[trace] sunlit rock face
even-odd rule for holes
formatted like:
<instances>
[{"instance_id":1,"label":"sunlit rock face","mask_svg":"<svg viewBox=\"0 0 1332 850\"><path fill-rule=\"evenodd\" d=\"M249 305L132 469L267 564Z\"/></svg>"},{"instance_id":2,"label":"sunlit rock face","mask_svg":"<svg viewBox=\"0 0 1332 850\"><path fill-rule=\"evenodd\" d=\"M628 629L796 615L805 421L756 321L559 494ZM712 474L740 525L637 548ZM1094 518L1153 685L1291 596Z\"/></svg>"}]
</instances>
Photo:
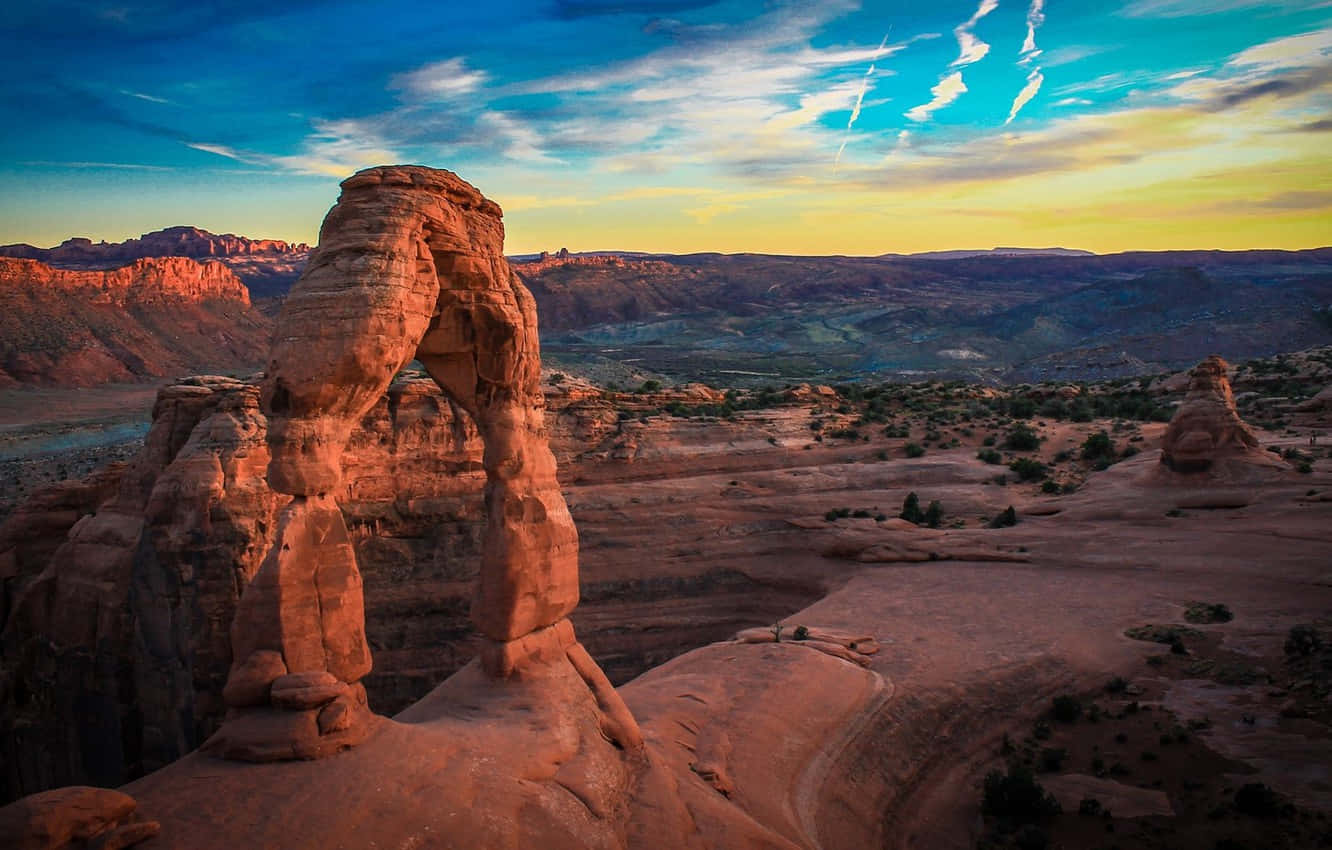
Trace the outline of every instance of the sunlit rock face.
<instances>
[{"instance_id":1,"label":"sunlit rock face","mask_svg":"<svg viewBox=\"0 0 1332 850\"><path fill-rule=\"evenodd\" d=\"M1254 434L1239 416L1227 374L1230 367L1220 356L1212 355L1190 370L1187 394L1171 421L1163 438L1161 463L1170 470L1182 473L1195 473L1210 470L1218 461L1249 460L1265 465L1270 465Z\"/></svg>"}]
</instances>

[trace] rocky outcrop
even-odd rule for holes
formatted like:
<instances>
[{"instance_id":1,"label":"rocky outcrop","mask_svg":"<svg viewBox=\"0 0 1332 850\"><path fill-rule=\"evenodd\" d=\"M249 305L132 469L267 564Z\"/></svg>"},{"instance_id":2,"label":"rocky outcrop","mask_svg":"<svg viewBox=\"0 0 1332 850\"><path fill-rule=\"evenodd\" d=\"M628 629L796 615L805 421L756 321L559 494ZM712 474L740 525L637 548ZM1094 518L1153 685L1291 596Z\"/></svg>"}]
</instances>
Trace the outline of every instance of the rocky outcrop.
<instances>
[{"instance_id":1,"label":"rocky outcrop","mask_svg":"<svg viewBox=\"0 0 1332 850\"><path fill-rule=\"evenodd\" d=\"M508 679L529 665L563 659L585 680L618 744L633 751L642 745L637 729L605 677L575 640L567 616L578 602L577 534L557 482L545 428L535 305L504 257L500 208L450 173L411 166L364 170L343 183L343 193L321 227L320 243L279 317L262 400L269 422L269 485L293 497L279 519L274 545L242 596L232 628L233 661L225 696L231 710L223 726L204 748L222 756L251 760L318 757L359 742L373 727L360 681L372 668L365 638L361 576L335 495L342 481L342 457L353 429L404 366L417 358L450 399L474 420L484 444L486 522L472 620L483 637L479 659L488 676ZM287 674L324 674L324 705L283 703L276 693ZM333 704L341 704L334 724L324 717Z\"/></svg>"},{"instance_id":2,"label":"rocky outcrop","mask_svg":"<svg viewBox=\"0 0 1332 850\"><path fill-rule=\"evenodd\" d=\"M128 266L108 271L76 271L57 269L33 260L0 259L0 384L88 386L111 381L129 381L181 371L247 369L259 363L272 323L252 307L247 288L223 264L176 257L137 260Z\"/></svg>"},{"instance_id":3,"label":"rocky outcrop","mask_svg":"<svg viewBox=\"0 0 1332 850\"><path fill-rule=\"evenodd\" d=\"M120 850L156 837L162 829L158 822L143 819L136 811L137 803L132 797L114 790L81 786L70 786L29 796L0 809L0 842L12 850Z\"/></svg>"},{"instance_id":4,"label":"rocky outcrop","mask_svg":"<svg viewBox=\"0 0 1332 850\"><path fill-rule=\"evenodd\" d=\"M1168 426L1162 441L1161 465L1176 473L1201 473L1235 466L1280 467L1284 465L1261 448L1255 435L1239 416L1227 374L1229 366L1222 358L1213 354L1190 371L1187 393Z\"/></svg>"}]
</instances>

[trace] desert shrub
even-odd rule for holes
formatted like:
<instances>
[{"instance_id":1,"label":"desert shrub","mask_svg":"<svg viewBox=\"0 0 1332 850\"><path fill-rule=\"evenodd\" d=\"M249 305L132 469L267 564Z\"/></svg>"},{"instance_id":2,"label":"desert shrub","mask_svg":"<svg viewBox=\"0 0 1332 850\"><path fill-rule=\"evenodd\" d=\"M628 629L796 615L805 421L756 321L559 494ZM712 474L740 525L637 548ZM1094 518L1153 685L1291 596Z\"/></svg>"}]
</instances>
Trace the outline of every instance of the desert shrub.
<instances>
[{"instance_id":1,"label":"desert shrub","mask_svg":"<svg viewBox=\"0 0 1332 850\"><path fill-rule=\"evenodd\" d=\"M1048 494L1057 494L1061 492L1061 487L1057 482L1047 479L1042 483L1041 492Z\"/></svg>"},{"instance_id":2,"label":"desert shrub","mask_svg":"<svg viewBox=\"0 0 1332 850\"><path fill-rule=\"evenodd\" d=\"M872 516L870 512L866 510L862 509L857 509L851 513L852 518L869 518Z\"/></svg>"},{"instance_id":3,"label":"desert shrub","mask_svg":"<svg viewBox=\"0 0 1332 850\"><path fill-rule=\"evenodd\" d=\"M1166 644L1173 644L1181 641L1184 637L1197 638L1203 636L1200 631L1183 626L1173 625L1149 625L1129 628L1124 633L1127 637L1137 640Z\"/></svg>"},{"instance_id":4,"label":"desert shrub","mask_svg":"<svg viewBox=\"0 0 1332 850\"><path fill-rule=\"evenodd\" d=\"M1081 703L1076 697L1069 695L1060 695L1053 698L1052 703L1051 713L1055 720L1064 723L1074 723L1080 718L1083 712L1083 707Z\"/></svg>"},{"instance_id":5,"label":"desert shrub","mask_svg":"<svg viewBox=\"0 0 1332 850\"><path fill-rule=\"evenodd\" d=\"M1110 693L1121 693L1126 689L1129 683L1123 677L1115 676L1105 685L1105 690Z\"/></svg>"},{"instance_id":6,"label":"desert shrub","mask_svg":"<svg viewBox=\"0 0 1332 850\"><path fill-rule=\"evenodd\" d=\"M1233 618L1233 614L1226 604L1212 604L1200 602L1194 602L1189 606L1184 615L1184 619L1188 622L1198 624L1209 624L1230 622Z\"/></svg>"},{"instance_id":7,"label":"desert shrub","mask_svg":"<svg viewBox=\"0 0 1332 850\"><path fill-rule=\"evenodd\" d=\"M942 522L944 513L941 503L935 499L929 505L925 512L923 519L923 523L931 528L939 528Z\"/></svg>"},{"instance_id":8,"label":"desert shrub","mask_svg":"<svg viewBox=\"0 0 1332 850\"><path fill-rule=\"evenodd\" d=\"M1116 449L1108 433L1102 430L1088 437L1081 446L1081 458L1089 461L1114 460L1116 456Z\"/></svg>"},{"instance_id":9,"label":"desert shrub","mask_svg":"<svg viewBox=\"0 0 1332 850\"><path fill-rule=\"evenodd\" d=\"M803 641L809 638L810 635L809 630L805 625L797 625L792 635L794 640L799 641Z\"/></svg>"},{"instance_id":10,"label":"desert shrub","mask_svg":"<svg viewBox=\"0 0 1332 850\"><path fill-rule=\"evenodd\" d=\"M1068 407L1062 399L1056 398L1051 398L1042 403L1038 409L1039 416L1055 419L1062 419L1066 417L1068 412Z\"/></svg>"},{"instance_id":11,"label":"desert shrub","mask_svg":"<svg viewBox=\"0 0 1332 850\"><path fill-rule=\"evenodd\" d=\"M1014 845L1020 850L1046 850L1050 845L1050 838L1044 829L1035 824L1028 823L1019 828L1014 836Z\"/></svg>"},{"instance_id":12,"label":"desert shrub","mask_svg":"<svg viewBox=\"0 0 1332 850\"><path fill-rule=\"evenodd\" d=\"M996 436L991 434L992 435L988 435L983 439L982 444L987 447L993 447L996 443Z\"/></svg>"},{"instance_id":13,"label":"desert shrub","mask_svg":"<svg viewBox=\"0 0 1332 850\"><path fill-rule=\"evenodd\" d=\"M1027 398L1015 398L1009 400L1007 407L1007 412L1009 416L1018 419L1028 419L1032 417L1036 410L1036 404L1034 400Z\"/></svg>"},{"instance_id":14,"label":"desert shrub","mask_svg":"<svg viewBox=\"0 0 1332 850\"><path fill-rule=\"evenodd\" d=\"M1041 769L1047 772L1054 772L1059 770L1067 757L1067 751L1063 748L1055 748L1047 747L1041 749L1040 758Z\"/></svg>"},{"instance_id":15,"label":"desert shrub","mask_svg":"<svg viewBox=\"0 0 1332 850\"><path fill-rule=\"evenodd\" d=\"M553 385L557 385L563 383L566 379L566 375L560 372L556 372L550 375L549 382Z\"/></svg>"},{"instance_id":16,"label":"desert shrub","mask_svg":"<svg viewBox=\"0 0 1332 850\"><path fill-rule=\"evenodd\" d=\"M920 507L918 495L913 491L908 493L904 501L902 510L899 516L900 518L918 525L924 520L925 515Z\"/></svg>"},{"instance_id":17,"label":"desert shrub","mask_svg":"<svg viewBox=\"0 0 1332 850\"><path fill-rule=\"evenodd\" d=\"M1314 626L1305 624L1295 626L1290 629L1284 644L1284 651L1286 655L1296 657L1313 655L1319 651L1323 645L1322 636Z\"/></svg>"},{"instance_id":18,"label":"desert shrub","mask_svg":"<svg viewBox=\"0 0 1332 850\"><path fill-rule=\"evenodd\" d=\"M824 516L827 521L835 521L840 518L845 518L851 516L851 509L843 507L827 511Z\"/></svg>"},{"instance_id":19,"label":"desert shrub","mask_svg":"<svg viewBox=\"0 0 1332 850\"><path fill-rule=\"evenodd\" d=\"M999 528L1015 526L1019 521L1014 507L1010 505L1003 511L989 522L988 528Z\"/></svg>"},{"instance_id":20,"label":"desert shrub","mask_svg":"<svg viewBox=\"0 0 1332 850\"><path fill-rule=\"evenodd\" d=\"M1094 798L1085 798L1079 802L1078 815L1085 816L1095 817L1101 815L1103 808L1100 802Z\"/></svg>"},{"instance_id":21,"label":"desert shrub","mask_svg":"<svg viewBox=\"0 0 1332 850\"><path fill-rule=\"evenodd\" d=\"M997 450L991 449L983 449L978 452L977 458L988 464L995 465L1002 463L1002 456Z\"/></svg>"},{"instance_id":22,"label":"desert shrub","mask_svg":"<svg viewBox=\"0 0 1332 850\"><path fill-rule=\"evenodd\" d=\"M633 392L640 394L653 393L661 390L661 383L656 380L649 379L642 382Z\"/></svg>"},{"instance_id":23,"label":"desert shrub","mask_svg":"<svg viewBox=\"0 0 1332 850\"><path fill-rule=\"evenodd\" d=\"M1013 766L1006 774L999 771L992 771L985 776L982 808L985 813L992 816L1012 819L1021 822L1028 822L1062 812L1057 800L1044 789L1029 770L1020 766Z\"/></svg>"},{"instance_id":24,"label":"desert shrub","mask_svg":"<svg viewBox=\"0 0 1332 850\"><path fill-rule=\"evenodd\" d=\"M1020 481L1035 481L1045 479L1048 474L1048 467L1039 461L1032 458L1018 458L1009 464L1008 468L1018 475Z\"/></svg>"},{"instance_id":25,"label":"desert shrub","mask_svg":"<svg viewBox=\"0 0 1332 850\"><path fill-rule=\"evenodd\" d=\"M1274 817L1282 813L1285 803L1284 799L1277 793L1263 783L1247 783L1235 792L1234 801L1236 810L1243 814L1256 817L1267 818Z\"/></svg>"},{"instance_id":26,"label":"desert shrub","mask_svg":"<svg viewBox=\"0 0 1332 850\"><path fill-rule=\"evenodd\" d=\"M926 452L925 448L921 445L914 442L905 444L904 451L907 457L912 458L917 458L923 456Z\"/></svg>"},{"instance_id":27,"label":"desert shrub","mask_svg":"<svg viewBox=\"0 0 1332 850\"><path fill-rule=\"evenodd\" d=\"M1020 424L1011 429L1006 435L1004 441L1004 447L1014 451L1034 451L1040 447L1040 438L1030 427Z\"/></svg>"}]
</instances>

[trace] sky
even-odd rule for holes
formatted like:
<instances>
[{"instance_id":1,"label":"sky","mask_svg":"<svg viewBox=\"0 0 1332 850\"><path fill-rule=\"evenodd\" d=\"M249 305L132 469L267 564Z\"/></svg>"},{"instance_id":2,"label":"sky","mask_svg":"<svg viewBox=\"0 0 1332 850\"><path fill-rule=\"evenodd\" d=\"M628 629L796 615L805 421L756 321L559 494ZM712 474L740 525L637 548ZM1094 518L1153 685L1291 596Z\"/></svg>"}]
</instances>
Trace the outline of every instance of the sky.
<instances>
[{"instance_id":1,"label":"sky","mask_svg":"<svg viewBox=\"0 0 1332 850\"><path fill-rule=\"evenodd\" d=\"M6 11L0 32L0 241L50 246L72 235L116 241L173 224L312 243L341 179L368 165L412 162L453 170L503 207L511 254L560 249L863 255L1002 246L1060 246L1098 251L1192 248L1305 248L1332 244L1332 0L766 0L490 0L466 3L208 2L35 0Z\"/></svg>"}]
</instances>

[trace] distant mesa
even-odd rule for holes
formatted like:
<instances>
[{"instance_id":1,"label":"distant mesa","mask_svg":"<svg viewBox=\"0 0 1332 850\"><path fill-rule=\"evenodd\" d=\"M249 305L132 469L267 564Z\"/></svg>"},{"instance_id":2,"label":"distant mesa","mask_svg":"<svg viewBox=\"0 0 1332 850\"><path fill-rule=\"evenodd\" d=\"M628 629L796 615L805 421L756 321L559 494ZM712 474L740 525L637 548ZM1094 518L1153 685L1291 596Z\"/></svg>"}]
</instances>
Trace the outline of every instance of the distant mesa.
<instances>
[{"instance_id":1,"label":"distant mesa","mask_svg":"<svg viewBox=\"0 0 1332 850\"><path fill-rule=\"evenodd\" d=\"M121 242L97 242L81 237L71 238L52 248L40 248L26 244L0 245L0 257L37 260L56 268L71 269L109 269L121 267L140 259L164 257L185 257L216 260L231 269L257 299L284 294L299 276L311 250L307 244L270 239L253 239L232 234L217 235L193 226L173 226Z\"/></svg>"},{"instance_id":2,"label":"distant mesa","mask_svg":"<svg viewBox=\"0 0 1332 850\"><path fill-rule=\"evenodd\" d=\"M92 266L100 264L120 264L147 257L181 256L195 258L249 255L288 255L309 253L309 246L303 243L292 243L281 240L255 239L229 234L218 235L193 226L173 226L119 242L94 241L81 237L73 237L52 248L40 248L26 244L0 245L0 256L39 260L55 266Z\"/></svg>"},{"instance_id":3,"label":"distant mesa","mask_svg":"<svg viewBox=\"0 0 1332 850\"><path fill-rule=\"evenodd\" d=\"M970 250L950 250L914 253L907 255L886 254L881 256L906 256L913 259L927 259L950 260L989 257L1086 257L1097 256L1094 252L1078 249L1070 249L1059 247L1043 248L997 247L992 249Z\"/></svg>"},{"instance_id":4,"label":"distant mesa","mask_svg":"<svg viewBox=\"0 0 1332 850\"><path fill-rule=\"evenodd\" d=\"M203 262L183 257L140 258L113 270L59 270L37 260L0 258L0 385L89 386L107 382L129 382L191 370L249 369L260 364L272 322L252 306L249 292L237 276L220 262Z\"/></svg>"}]
</instances>

